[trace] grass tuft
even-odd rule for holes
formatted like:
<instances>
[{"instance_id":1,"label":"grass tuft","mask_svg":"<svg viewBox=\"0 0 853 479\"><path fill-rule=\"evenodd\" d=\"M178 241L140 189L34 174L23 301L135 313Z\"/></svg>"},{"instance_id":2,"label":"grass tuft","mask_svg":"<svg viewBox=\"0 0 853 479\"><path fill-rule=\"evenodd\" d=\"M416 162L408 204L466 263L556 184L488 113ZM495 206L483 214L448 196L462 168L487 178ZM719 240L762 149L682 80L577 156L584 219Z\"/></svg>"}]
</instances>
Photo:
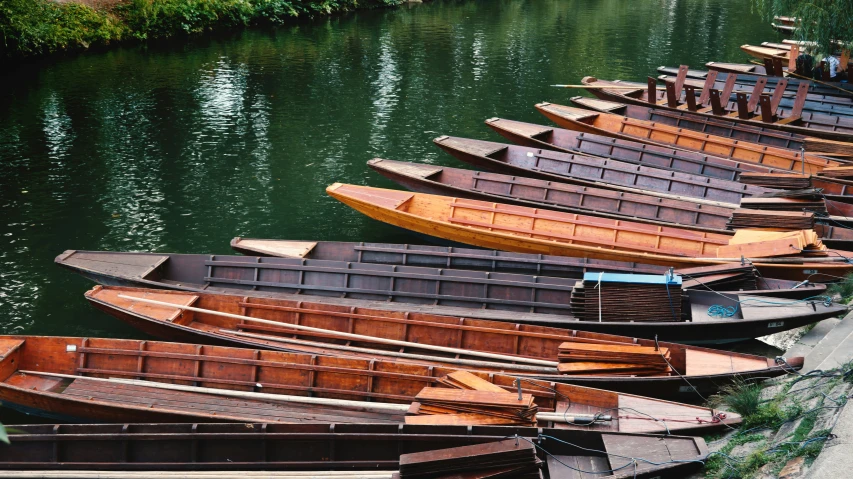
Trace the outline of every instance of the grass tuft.
<instances>
[{"instance_id":1,"label":"grass tuft","mask_svg":"<svg viewBox=\"0 0 853 479\"><path fill-rule=\"evenodd\" d=\"M761 404L761 397L762 387L758 383L752 382L748 382L737 377L732 384L724 386L721 390L719 394L711 399L712 403L719 406L724 406L736 412L744 418L754 415L758 411Z\"/></svg>"}]
</instances>

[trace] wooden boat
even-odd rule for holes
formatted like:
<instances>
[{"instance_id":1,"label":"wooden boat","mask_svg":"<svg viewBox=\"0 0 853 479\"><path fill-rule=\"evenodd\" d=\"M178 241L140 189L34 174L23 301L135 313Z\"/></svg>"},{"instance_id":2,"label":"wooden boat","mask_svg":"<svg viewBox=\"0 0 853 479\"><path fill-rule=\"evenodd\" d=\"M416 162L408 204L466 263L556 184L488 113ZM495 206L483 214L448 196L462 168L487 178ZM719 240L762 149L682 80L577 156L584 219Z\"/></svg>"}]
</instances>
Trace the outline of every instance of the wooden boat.
<instances>
[{"instance_id":1,"label":"wooden boat","mask_svg":"<svg viewBox=\"0 0 853 479\"><path fill-rule=\"evenodd\" d=\"M797 18L788 16L775 16L771 25L774 29L782 33L789 34L793 34L796 26Z\"/></svg>"},{"instance_id":2,"label":"wooden boat","mask_svg":"<svg viewBox=\"0 0 853 479\"><path fill-rule=\"evenodd\" d=\"M709 70L687 69L687 78L706 80L710 70L717 72L716 79L720 81L726 81L728 72L736 74L736 84L753 87L760 77L767 81L767 86L775 89L781 77L775 76L767 76L767 72L764 66L751 63L728 63L711 61L704 64ZM823 95L840 96L848 95L849 91L853 91L853 86L846 83L836 82L824 82L818 84L806 79L802 79L786 75L786 91L796 92L801 82L809 82L809 92ZM660 74L671 75L677 75L680 67L672 67L662 66L657 69ZM787 67L783 67L783 73L787 73Z\"/></svg>"},{"instance_id":3,"label":"wooden boat","mask_svg":"<svg viewBox=\"0 0 853 479\"><path fill-rule=\"evenodd\" d=\"M812 137L730 121L717 117L710 117L690 112L659 109L652 107L578 96L570 98L573 103L583 108L604 113L613 113L634 119L668 125L674 127L687 129L730 139L764 145L771 147L799 151L805 147L810 153L821 153L826 152L838 154L843 152L846 156L853 155L853 146L847 143L831 141Z\"/></svg>"},{"instance_id":4,"label":"wooden boat","mask_svg":"<svg viewBox=\"0 0 853 479\"><path fill-rule=\"evenodd\" d=\"M369 160L368 165L381 174L413 191L531 207L660 225L668 225L691 230L733 235L734 231L725 228L735 208L698 204L684 200L659 198L651 195L619 192L605 189L490 173L379 159ZM829 225L817 224L814 228L828 246L839 245L850 246L853 241L853 232L843 228L836 228ZM841 203L844 213L853 213L853 205ZM833 210L839 210L837 202L829 202ZM831 217L823 220L831 224L839 220Z\"/></svg>"},{"instance_id":5,"label":"wooden boat","mask_svg":"<svg viewBox=\"0 0 853 479\"><path fill-rule=\"evenodd\" d=\"M786 364L768 358L666 342L602 333L621 329L646 330L645 338L651 330L678 337L700 339L722 335L730 339L732 329L745 336L768 334L768 322L739 319L698 320L694 323L669 321L663 324L568 321L563 324L579 328L571 330L525 324L471 319L429 314L413 314L358 308L349 309L312 302L132 288L97 286L85 294L93 306L155 337L204 344L237 346L391 362L401 362L537 378L545 381L608 389L621 392L691 399L692 389L683 394L684 377L703 394L712 394L735 378L754 379L779 376L802 365L802 358L789 358ZM678 372L631 377L589 373L563 374L557 371L559 348L566 341L610 345L634 345L666 348L672 356L669 363ZM297 331L288 325L311 325ZM586 331L586 323L591 323L591 331Z\"/></svg>"},{"instance_id":6,"label":"wooden boat","mask_svg":"<svg viewBox=\"0 0 853 479\"><path fill-rule=\"evenodd\" d=\"M607 272L637 274L663 274L669 270L665 267L635 263L605 262L561 256L537 255L490 250L420 245L353 242L332 242L244 238L236 237L231 240L232 248L244 254L254 255L404 266L418 266L563 277L581 280L587 272ZM827 286L821 283L787 281L760 276L755 271L741 282L732 282L723 292L738 294L770 296L792 299L802 299L824 294ZM722 274L717 268L691 268L674 270L674 274L697 280ZM682 288L708 290L703 284L686 282Z\"/></svg>"},{"instance_id":7,"label":"wooden boat","mask_svg":"<svg viewBox=\"0 0 853 479\"><path fill-rule=\"evenodd\" d=\"M244 238L236 237L231 240L232 248L244 254L250 255L337 261L404 266L415 266L562 277L581 280L587 272L606 272L636 274L663 274L669 270L665 267L635 263L607 262L561 256L537 255L490 250L422 245L352 242L332 242ZM792 299L802 299L824 294L827 286L821 283L787 281L760 276L756 270L741 282L730 282L724 293L770 296ZM713 268L674 269L675 274L696 280L717 275L721 273ZM684 283L683 289L708 290L703 284Z\"/></svg>"},{"instance_id":8,"label":"wooden boat","mask_svg":"<svg viewBox=\"0 0 853 479\"><path fill-rule=\"evenodd\" d=\"M644 142L647 143L686 149L713 155L735 158L743 161L761 164L771 167L799 173L813 174L827 167L838 167L841 163L812 154L759 145L738 140L684 129L659 123L631 118L611 113L595 112L588 110L549 103L541 103L536 105L537 110L552 121L564 128Z\"/></svg>"},{"instance_id":9,"label":"wooden boat","mask_svg":"<svg viewBox=\"0 0 853 479\"><path fill-rule=\"evenodd\" d=\"M377 359L369 360L292 352L151 341L66 337L0 336L4 379L0 386L0 399L6 407L68 421L126 422L128 418L146 422L262 422L300 425L323 422L388 424L398 428L415 396L423 389L443 386L437 381L456 369ZM590 428L590 424L575 424L572 419L565 420L562 414L589 417L599 412L612 415L614 420L594 422L592 429L608 432L666 431L665 425L655 420L613 413L614 408L634 407L655 418L672 420L670 431L705 431L741 421L737 414L725 413L725 418L712 409L569 385L522 379L522 392L533 395L544 427L552 423L559 428ZM515 377L498 374L474 373L481 378L510 391L517 390Z\"/></svg>"},{"instance_id":10,"label":"wooden boat","mask_svg":"<svg viewBox=\"0 0 853 479\"><path fill-rule=\"evenodd\" d=\"M753 45L745 44L740 46L741 50L748 55L762 60L767 59L781 59L787 65L790 59L791 44L767 42L764 42L760 45Z\"/></svg>"},{"instance_id":11,"label":"wooden boat","mask_svg":"<svg viewBox=\"0 0 853 479\"><path fill-rule=\"evenodd\" d=\"M281 477L275 471L314 471L322 478L321 471L336 471L345 478L352 471L362 471L369 476L351 475L352 479L389 479L400 466L400 455L499 441L516 435L534 443L549 454L540 452L543 467L551 479L568 479L580 477L558 462L576 465L585 470L608 471L631 463L627 458L642 458L651 462L637 461L636 477L682 477L699 469L709 450L701 437L665 436L544 428L488 426L430 426L322 423L301 425L265 423L230 424L201 423L195 424L45 424L16 426L10 445L0 445L0 470L76 471L76 478L134 478L140 473L163 478L163 471L177 471L193 478L191 471L217 471L224 477L256 477L251 471L265 471L268 477ZM634 478L635 468L627 467L605 478ZM650 462L665 464L654 467ZM119 472L112 477L108 471Z\"/></svg>"},{"instance_id":12,"label":"wooden boat","mask_svg":"<svg viewBox=\"0 0 853 479\"><path fill-rule=\"evenodd\" d=\"M476 246L509 251L595 258L603 260L633 261L677 267L710 265L729 262L733 259L716 258L716 248L729 242L727 236L571 214L447 197L335 183L327 188L328 194L369 217L416 232ZM825 261L794 257L757 260L754 264L767 276L788 279L804 279L808 275L820 273L841 276L851 268L845 259L853 254L838 253L838 258Z\"/></svg>"},{"instance_id":13,"label":"wooden boat","mask_svg":"<svg viewBox=\"0 0 853 479\"><path fill-rule=\"evenodd\" d=\"M372 169L412 191L511 204L539 208L654 224L667 224L695 230L724 234L732 234L725 226L734 209L636 193L630 193L591 187L491 173L381 159L373 159L367 162Z\"/></svg>"},{"instance_id":14,"label":"wooden boat","mask_svg":"<svg viewBox=\"0 0 853 479\"><path fill-rule=\"evenodd\" d=\"M804 109L815 111L825 111L832 114L841 114L843 109L850 109L853 104L853 98L841 91L836 91L832 93L820 93L810 92L805 95L806 101ZM780 98L778 105L783 108L792 109L795 100L798 84L793 84L785 78L785 91ZM747 92L752 93L755 89L756 81L741 80L741 75L735 75L735 92ZM761 94L773 95L779 83L780 77L769 77L763 79L764 87ZM717 75L716 81L710 86L721 91L725 90L727 75ZM705 81L694 79L686 78L683 84L693 86L700 91L707 86ZM661 75L657 78L665 83L673 83L677 82L677 76ZM727 101L736 103L736 93L732 93Z\"/></svg>"},{"instance_id":15,"label":"wooden boat","mask_svg":"<svg viewBox=\"0 0 853 479\"><path fill-rule=\"evenodd\" d=\"M736 114L728 112L737 110L736 104L723 105L726 113L725 119L748 124L832 140L849 142L853 140L853 119L845 117L838 117L819 112L804 111L805 103L802 109L795 108L790 110L780 107L776 110L776 121L770 122L761 121L761 117L739 118ZM628 82L607 82L591 77L586 77L582 80L583 84L597 87L614 85L622 87L627 86L636 86L634 90L598 88L591 89L591 93L601 99L634 104L648 105L647 86L643 84ZM656 108L662 109L682 111L679 107L673 108L668 106L665 101L661 101L662 94L658 93L655 102ZM694 112L712 117L717 117L711 109L702 104L702 108Z\"/></svg>"},{"instance_id":16,"label":"wooden boat","mask_svg":"<svg viewBox=\"0 0 853 479\"><path fill-rule=\"evenodd\" d=\"M552 128L546 126L496 118L491 118L485 122L498 133L514 143L569 153L582 153L586 155L609 158L623 162L727 180L736 180L741 172L777 172L781 173L789 171L757 164L719 157L671 147L666 147L572 130ZM433 141L441 147L442 139L451 137L440 137ZM461 140L454 137L455 142Z\"/></svg>"},{"instance_id":17,"label":"wooden boat","mask_svg":"<svg viewBox=\"0 0 853 479\"><path fill-rule=\"evenodd\" d=\"M566 130L494 118L487 121L488 125L510 140L521 144L521 146L451 137L440 137L433 141L442 149L463 162L495 172L588 186L594 186L621 191L654 195L664 198L695 201L715 206L736 207L742 198L770 193L770 189L744 184L734 181L672 171L650 166L638 165L620 161L587 157L555 150L569 140L562 135Z\"/></svg>"}]
</instances>

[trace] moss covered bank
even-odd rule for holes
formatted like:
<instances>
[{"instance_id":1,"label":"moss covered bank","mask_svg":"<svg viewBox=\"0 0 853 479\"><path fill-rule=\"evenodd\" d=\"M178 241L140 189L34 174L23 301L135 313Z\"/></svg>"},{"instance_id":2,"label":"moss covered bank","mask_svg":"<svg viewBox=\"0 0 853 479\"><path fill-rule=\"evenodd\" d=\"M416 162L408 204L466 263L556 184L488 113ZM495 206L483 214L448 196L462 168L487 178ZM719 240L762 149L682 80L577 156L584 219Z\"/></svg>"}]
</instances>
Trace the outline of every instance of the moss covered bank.
<instances>
[{"instance_id":1,"label":"moss covered bank","mask_svg":"<svg viewBox=\"0 0 853 479\"><path fill-rule=\"evenodd\" d=\"M142 41L194 34L217 29L236 28L252 25L285 23L297 18L306 18L361 9L401 5L405 0L91 0L66 1L38 0L1 0L0 5L0 59L23 58L110 45L128 41Z\"/></svg>"}]
</instances>

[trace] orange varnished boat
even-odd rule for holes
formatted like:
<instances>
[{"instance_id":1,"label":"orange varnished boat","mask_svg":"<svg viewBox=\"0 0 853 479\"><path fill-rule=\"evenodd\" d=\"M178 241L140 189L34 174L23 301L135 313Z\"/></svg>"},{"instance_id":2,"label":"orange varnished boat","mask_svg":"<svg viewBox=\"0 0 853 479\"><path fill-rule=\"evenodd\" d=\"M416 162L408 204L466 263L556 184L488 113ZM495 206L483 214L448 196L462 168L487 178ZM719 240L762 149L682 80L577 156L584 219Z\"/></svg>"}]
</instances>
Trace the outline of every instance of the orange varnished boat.
<instances>
[{"instance_id":1,"label":"orange varnished boat","mask_svg":"<svg viewBox=\"0 0 853 479\"><path fill-rule=\"evenodd\" d=\"M0 336L0 398L5 406L55 418L107 422L125 422L130 419L142 422L257 422L302 424L333 421L339 423L402 423L408 405L424 387L440 387L438 380L455 370L441 367L287 352L152 341L67 337ZM614 415L614 421L596 423L593 427L605 431L640 432L664 432L667 425L670 430L703 430L741 421L737 415L727 413L725 419L706 408L564 384L522 380L523 393L532 394L540 411L584 415L601 413ZM516 378L497 374L476 373L482 378L514 392ZM556 421L559 427L590 428L565 422L553 415L541 425ZM673 422L658 422L651 417L667 419Z\"/></svg>"},{"instance_id":2,"label":"orange varnished boat","mask_svg":"<svg viewBox=\"0 0 853 479\"><path fill-rule=\"evenodd\" d=\"M420 233L476 246L507 251L581 257L605 260L632 261L676 267L718 264L733 261L716 257L717 248L728 243L729 237L717 234L687 231L678 228L650 225L496 203L336 183L326 188L328 194L371 218ZM853 269L849 263L840 261L833 263L788 258L783 262L758 260L754 263L765 276L789 279L803 279L818 273L842 276ZM840 257L852 256L841 252Z\"/></svg>"},{"instance_id":3,"label":"orange varnished boat","mask_svg":"<svg viewBox=\"0 0 853 479\"><path fill-rule=\"evenodd\" d=\"M652 264L686 264L699 265L695 258L714 258L718 247L729 243L728 235L689 231L672 227L653 225L524 207L442 196L337 183L327 188L327 194L373 218L414 231L477 246L509 251L588 257L609 260L636 260Z\"/></svg>"},{"instance_id":4,"label":"orange varnished boat","mask_svg":"<svg viewBox=\"0 0 853 479\"><path fill-rule=\"evenodd\" d=\"M803 158L801 152L759 145L730 138L716 136L659 123L630 118L619 115L548 103L540 103L535 106L541 113L561 127L656 145L675 147L791 171L813 174L827 167L841 166L839 162L826 159L807 152Z\"/></svg>"},{"instance_id":5,"label":"orange varnished boat","mask_svg":"<svg viewBox=\"0 0 853 479\"><path fill-rule=\"evenodd\" d=\"M300 300L249 297L232 294L197 293L108 286L97 286L85 294L93 306L155 337L171 340L300 352L330 356L348 357L497 372L545 380L657 397L695 399L694 391L683 392L684 377L703 394L713 394L736 377L744 379L780 376L802 364L802 358L788 358L790 368L765 357L666 342L585 331L584 325L607 327L607 322L573 321L578 330L438 315L340 306ZM599 374L589 372L559 373L557 367L560 344L568 342L602 345L661 347L669 351L674 372L641 375ZM705 320L697 317L696 322L668 322L666 327L676 329L702 328L708 338L715 329L736 328L751 329L755 322L734 318Z\"/></svg>"}]
</instances>

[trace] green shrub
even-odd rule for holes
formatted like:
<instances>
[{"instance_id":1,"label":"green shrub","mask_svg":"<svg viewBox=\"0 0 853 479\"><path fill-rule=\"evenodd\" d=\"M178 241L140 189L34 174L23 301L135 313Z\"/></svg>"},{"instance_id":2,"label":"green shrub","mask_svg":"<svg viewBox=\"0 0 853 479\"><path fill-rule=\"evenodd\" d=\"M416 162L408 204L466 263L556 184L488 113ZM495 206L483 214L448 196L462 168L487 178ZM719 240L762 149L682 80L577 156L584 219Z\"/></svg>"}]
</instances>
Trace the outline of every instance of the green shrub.
<instances>
[{"instance_id":1,"label":"green shrub","mask_svg":"<svg viewBox=\"0 0 853 479\"><path fill-rule=\"evenodd\" d=\"M86 48L129 39L145 40L195 34L221 28L238 28L257 23L279 24L291 18L308 17L358 9L400 5L402 0L268 0L128 0L106 11L74 3L59 4L49 0L1 0L0 5L0 33L3 41L0 45L0 57L25 57Z\"/></svg>"},{"instance_id":2,"label":"green shrub","mask_svg":"<svg viewBox=\"0 0 853 479\"><path fill-rule=\"evenodd\" d=\"M122 38L125 28L115 16L92 8L74 3L59 4L43 0L4 0L0 5L0 31L3 41L2 47L6 56L27 56L47 54L59 51L81 49L96 45L106 44Z\"/></svg>"}]
</instances>

